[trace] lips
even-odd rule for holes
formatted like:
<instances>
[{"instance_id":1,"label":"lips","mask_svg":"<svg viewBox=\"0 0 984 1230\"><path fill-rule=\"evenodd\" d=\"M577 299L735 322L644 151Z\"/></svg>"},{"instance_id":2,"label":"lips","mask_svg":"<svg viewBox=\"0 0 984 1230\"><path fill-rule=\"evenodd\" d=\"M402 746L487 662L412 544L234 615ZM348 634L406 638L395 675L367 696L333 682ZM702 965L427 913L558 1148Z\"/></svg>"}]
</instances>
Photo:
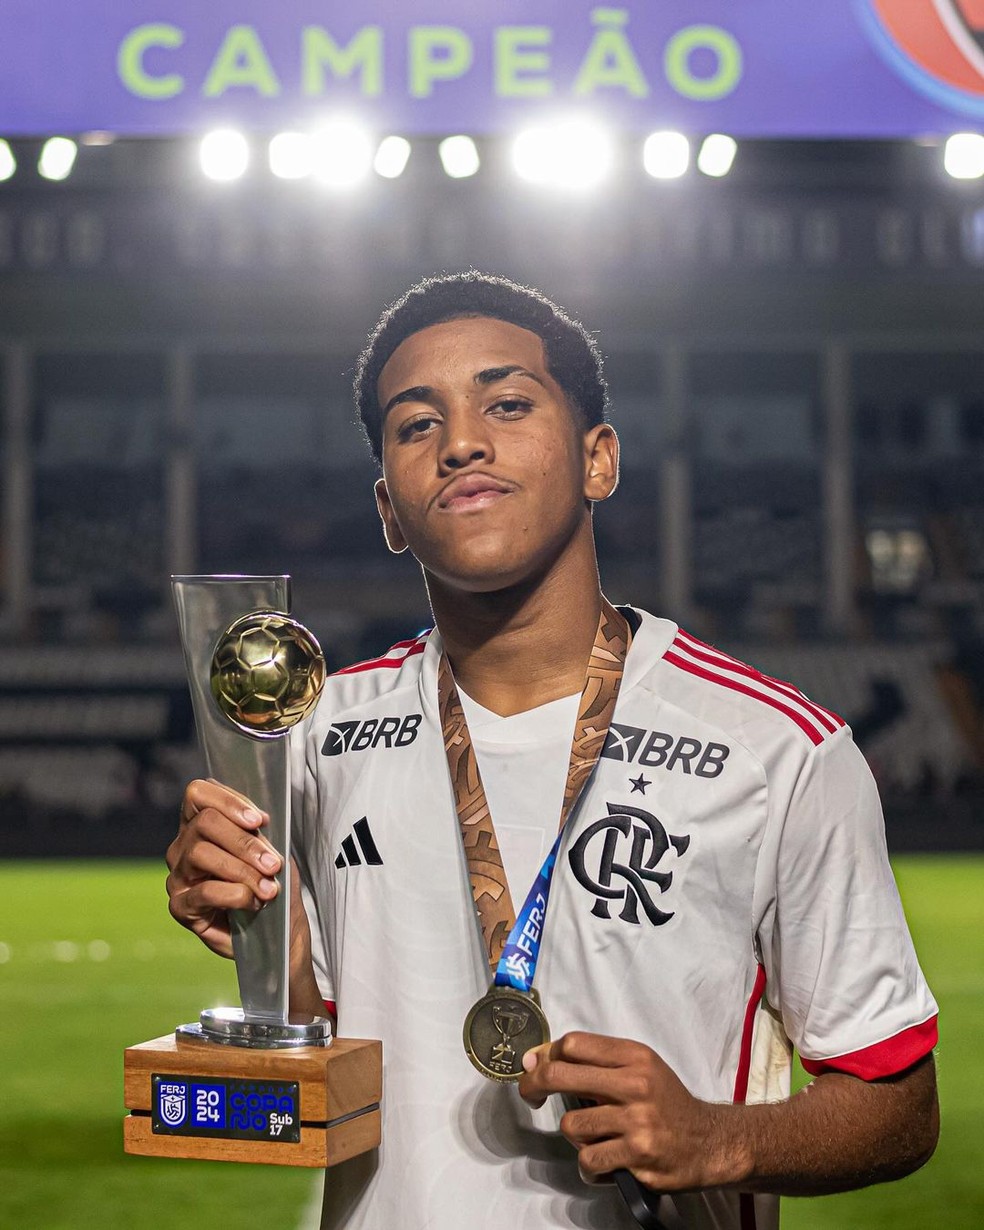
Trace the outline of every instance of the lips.
<instances>
[{"instance_id":1,"label":"lips","mask_svg":"<svg viewBox=\"0 0 984 1230\"><path fill-rule=\"evenodd\" d=\"M514 485L486 474L474 473L454 478L440 493L437 503L440 509L448 511L463 511L476 510L487 507L515 490Z\"/></svg>"}]
</instances>

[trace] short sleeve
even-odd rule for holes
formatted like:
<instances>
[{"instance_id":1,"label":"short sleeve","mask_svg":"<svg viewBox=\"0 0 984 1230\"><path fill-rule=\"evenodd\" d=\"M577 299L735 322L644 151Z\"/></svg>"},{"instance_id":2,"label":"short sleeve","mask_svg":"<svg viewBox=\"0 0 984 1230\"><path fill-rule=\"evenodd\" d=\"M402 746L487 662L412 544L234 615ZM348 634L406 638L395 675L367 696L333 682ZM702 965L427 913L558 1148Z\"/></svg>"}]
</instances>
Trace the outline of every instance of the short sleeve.
<instances>
[{"instance_id":1,"label":"short sleeve","mask_svg":"<svg viewBox=\"0 0 984 1230\"><path fill-rule=\"evenodd\" d=\"M846 728L812 751L789 798L776 850L774 912L760 936L769 1000L780 1012L787 1032L808 1072L843 1071L871 1080L903 1071L935 1046L937 1007L919 966L888 859L880 801L871 772Z\"/></svg>"}]
</instances>

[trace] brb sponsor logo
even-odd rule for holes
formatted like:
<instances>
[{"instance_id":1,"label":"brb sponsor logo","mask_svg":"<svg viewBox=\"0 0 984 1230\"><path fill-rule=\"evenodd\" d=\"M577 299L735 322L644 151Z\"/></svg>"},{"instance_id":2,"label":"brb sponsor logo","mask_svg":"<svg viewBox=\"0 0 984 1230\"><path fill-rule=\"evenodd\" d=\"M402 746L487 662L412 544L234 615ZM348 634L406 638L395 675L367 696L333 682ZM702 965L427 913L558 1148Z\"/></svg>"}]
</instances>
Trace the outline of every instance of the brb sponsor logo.
<instances>
[{"instance_id":1,"label":"brb sponsor logo","mask_svg":"<svg viewBox=\"0 0 984 1230\"><path fill-rule=\"evenodd\" d=\"M390 748L408 746L416 740L422 720L420 712L401 717L372 718L361 721L349 721L332 724L321 750L323 756L337 756L347 752L356 752L383 747Z\"/></svg>"},{"instance_id":2,"label":"brb sponsor logo","mask_svg":"<svg viewBox=\"0 0 984 1230\"><path fill-rule=\"evenodd\" d=\"M605 758L650 768L660 768L708 779L720 777L731 750L725 745L709 742L705 744L693 738L612 723L601 754Z\"/></svg>"},{"instance_id":3,"label":"brb sponsor logo","mask_svg":"<svg viewBox=\"0 0 984 1230\"><path fill-rule=\"evenodd\" d=\"M984 0L857 0L864 22L879 49L893 68L915 87L941 105L984 115Z\"/></svg>"},{"instance_id":4,"label":"brb sponsor logo","mask_svg":"<svg viewBox=\"0 0 984 1230\"><path fill-rule=\"evenodd\" d=\"M664 926L674 915L656 904L655 896L665 894L672 886L673 872L660 864L684 857L690 845L690 836L671 836L655 815L643 809L608 803L608 816L589 825L571 848L568 858L573 873L579 884L596 898L591 913L599 919L611 919L611 909L622 903L617 917L626 924L641 925L640 910L652 926Z\"/></svg>"}]
</instances>

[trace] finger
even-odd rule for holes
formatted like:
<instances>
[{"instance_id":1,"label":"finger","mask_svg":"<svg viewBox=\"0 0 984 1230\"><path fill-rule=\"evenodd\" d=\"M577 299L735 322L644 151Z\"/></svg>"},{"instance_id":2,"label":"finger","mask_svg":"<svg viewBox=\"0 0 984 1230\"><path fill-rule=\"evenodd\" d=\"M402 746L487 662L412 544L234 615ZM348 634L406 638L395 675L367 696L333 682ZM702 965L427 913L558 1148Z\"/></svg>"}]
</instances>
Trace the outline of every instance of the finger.
<instances>
[{"instance_id":1,"label":"finger","mask_svg":"<svg viewBox=\"0 0 984 1230\"><path fill-rule=\"evenodd\" d=\"M525 1072L519 1083L520 1094L530 1102L553 1093L572 1094L579 1098L604 1103L622 1105L634 1100L637 1082L625 1069L604 1068L583 1064L573 1064L553 1059L540 1057L532 1071Z\"/></svg>"},{"instance_id":2,"label":"finger","mask_svg":"<svg viewBox=\"0 0 984 1230\"><path fill-rule=\"evenodd\" d=\"M231 910L258 911L265 903L256 897L247 885L212 880L202 882L173 895L169 900L169 909L173 917L184 926L199 935L217 923L216 915L225 915Z\"/></svg>"},{"instance_id":3,"label":"finger","mask_svg":"<svg viewBox=\"0 0 984 1230\"><path fill-rule=\"evenodd\" d=\"M581 1164L580 1155L578 1155L578 1170L580 1178L585 1184L594 1185L613 1184L615 1180L613 1174L595 1174L587 1172Z\"/></svg>"},{"instance_id":4,"label":"finger","mask_svg":"<svg viewBox=\"0 0 984 1230\"><path fill-rule=\"evenodd\" d=\"M637 1157L627 1137L618 1136L614 1138L585 1145L578 1149L578 1164L582 1174L587 1182L598 1182L608 1178L614 1171L622 1169L635 1173L634 1167L640 1167L644 1159ZM653 1176L647 1168L644 1172L648 1178Z\"/></svg>"},{"instance_id":5,"label":"finger","mask_svg":"<svg viewBox=\"0 0 984 1230\"><path fill-rule=\"evenodd\" d=\"M252 809L268 819L270 814L262 809L248 796L234 787L210 777L204 780L210 785L218 787L223 791L237 799L247 807Z\"/></svg>"},{"instance_id":6,"label":"finger","mask_svg":"<svg viewBox=\"0 0 984 1230\"><path fill-rule=\"evenodd\" d=\"M181 820L187 822L209 807L228 815L231 820L251 828L258 828L270 817L244 795L213 779L198 779L188 784L182 801Z\"/></svg>"},{"instance_id":7,"label":"finger","mask_svg":"<svg viewBox=\"0 0 984 1230\"><path fill-rule=\"evenodd\" d=\"M549 1056L551 1044L546 1042L527 1050L524 1054L521 1061L524 1073L518 1084L518 1091L525 1101L535 1109L542 1107L546 1100L547 1092L540 1092L538 1086L527 1074L533 1072L540 1061L545 1061Z\"/></svg>"},{"instance_id":8,"label":"finger","mask_svg":"<svg viewBox=\"0 0 984 1230\"><path fill-rule=\"evenodd\" d=\"M522 1061L524 1071L529 1072L533 1070L541 1059L549 1059L552 1045L550 1042L545 1042L527 1050L524 1054Z\"/></svg>"},{"instance_id":9,"label":"finger","mask_svg":"<svg viewBox=\"0 0 984 1230\"><path fill-rule=\"evenodd\" d=\"M567 1111L562 1117L559 1126L563 1135L576 1147L617 1136L624 1132L627 1125L624 1107L608 1104L604 1104Z\"/></svg>"},{"instance_id":10,"label":"finger","mask_svg":"<svg viewBox=\"0 0 984 1230\"><path fill-rule=\"evenodd\" d=\"M549 1057L556 1060L611 1068L626 1067L651 1054L651 1049L644 1044L630 1039L615 1038L583 1031L571 1031L549 1044Z\"/></svg>"},{"instance_id":11,"label":"finger","mask_svg":"<svg viewBox=\"0 0 984 1230\"><path fill-rule=\"evenodd\" d=\"M273 899L280 891L278 882L258 869L251 863L244 862L214 844L202 841L190 852L182 868L185 873L184 884L175 875L173 886L179 888L190 887L201 882L220 881L246 886L256 896L264 902Z\"/></svg>"},{"instance_id":12,"label":"finger","mask_svg":"<svg viewBox=\"0 0 984 1230\"><path fill-rule=\"evenodd\" d=\"M183 862L190 857L202 841L212 844L263 874L274 874L282 868L283 860L279 854L261 834L241 828L224 813L208 808L196 816L195 831L199 840L185 846Z\"/></svg>"}]
</instances>

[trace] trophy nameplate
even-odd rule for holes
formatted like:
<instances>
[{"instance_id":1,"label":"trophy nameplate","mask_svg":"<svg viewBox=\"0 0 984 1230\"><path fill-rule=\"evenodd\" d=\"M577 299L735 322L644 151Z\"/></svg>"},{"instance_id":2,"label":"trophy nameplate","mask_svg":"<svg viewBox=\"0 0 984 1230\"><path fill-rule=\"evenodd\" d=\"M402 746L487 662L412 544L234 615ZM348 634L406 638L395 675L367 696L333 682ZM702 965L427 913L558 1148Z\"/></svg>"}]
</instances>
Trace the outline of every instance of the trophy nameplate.
<instances>
[{"instance_id":1,"label":"trophy nameplate","mask_svg":"<svg viewBox=\"0 0 984 1230\"><path fill-rule=\"evenodd\" d=\"M262 837L281 855L280 893L260 911L232 911L229 918L242 1007L204 1010L196 1023L179 1025L173 1033L125 1050L124 1150L135 1154L327 1167L380 1144L381 1043L372 1041L333 1038L328 1018L291 1016L289 1004L290 802L289 728L314 711L324 679L324 659L315 639L290 616L290 577L189 576L171 578L199 738L209 776L244 794L271 817Z\"/></svg>"}]
</instances>

